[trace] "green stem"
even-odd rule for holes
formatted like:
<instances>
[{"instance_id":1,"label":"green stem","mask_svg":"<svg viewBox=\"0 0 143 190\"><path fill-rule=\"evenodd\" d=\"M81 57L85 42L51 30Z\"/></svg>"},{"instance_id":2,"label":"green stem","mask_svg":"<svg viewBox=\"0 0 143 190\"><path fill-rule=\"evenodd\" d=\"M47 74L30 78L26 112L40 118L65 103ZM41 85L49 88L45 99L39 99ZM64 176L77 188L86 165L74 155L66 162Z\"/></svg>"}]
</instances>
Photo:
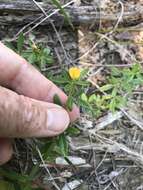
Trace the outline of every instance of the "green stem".
<instances>
[{"instance_id":1,"label":"green stem","mask_svg":"<svg viewBox=\"0 0 143 190\"><path fill-rule=\"evenodd\" d=\"M71 97L73 94L74 89L75 85L73 81L71 83L71 88L69 93L69 97Z\"/></svg>"},{"instance_id":2,"label":"green stem","mask_svg":"<svg viewBox=\"0 0 143 190\"><path fill-rule=\"evenodd\" d=\"M72 97L75 87L75 85L74 81L71 82L71 86L70 90L66 104L67 109L70 111L72 111L73 102Z\"/></svg>"}]
</instances>

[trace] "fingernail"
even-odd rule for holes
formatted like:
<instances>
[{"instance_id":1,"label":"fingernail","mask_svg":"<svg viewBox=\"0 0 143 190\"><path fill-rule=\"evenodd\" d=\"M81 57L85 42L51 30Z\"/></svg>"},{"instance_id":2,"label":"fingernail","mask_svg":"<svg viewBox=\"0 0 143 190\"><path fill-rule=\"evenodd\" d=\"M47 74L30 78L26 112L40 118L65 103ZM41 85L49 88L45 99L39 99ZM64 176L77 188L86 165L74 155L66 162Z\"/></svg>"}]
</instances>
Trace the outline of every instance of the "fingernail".
<instances>
[{"instance_id":1,"label":"fingernail","mask_svg":"<svg viewBox=\"0 0 143 190\"><path fill-rule=\"evenodd\" d=\"M48 124L48 129L53 132L60 133L62 132L68 127L70 120L68 113L63 109L61 108L52 108L47 111L48 116L48 120L46 121L48 121L47 126Z\"/></svg>"}]
</instances>

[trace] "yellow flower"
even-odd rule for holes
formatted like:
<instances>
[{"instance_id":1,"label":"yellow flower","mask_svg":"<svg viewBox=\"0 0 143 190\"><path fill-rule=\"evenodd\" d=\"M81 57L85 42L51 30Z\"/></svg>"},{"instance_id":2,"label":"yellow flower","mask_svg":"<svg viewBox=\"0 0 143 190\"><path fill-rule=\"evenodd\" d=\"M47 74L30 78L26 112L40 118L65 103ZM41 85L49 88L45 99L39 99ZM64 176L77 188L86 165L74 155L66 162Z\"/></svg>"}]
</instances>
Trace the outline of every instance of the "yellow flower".
<instances>
[{"instance_id":1,"label":"yellow flower","mask_svg":"<svg viewBox=\"0 0 143 190\"><path fill-rule=\"evenodd\" d=\"M32 45L32 49L35 50L39 49L38 48L36 44L34 42Z\"/></svg>"},{"instance_id":2,"label":"yellow flower","mask_svg":"<svg viewBox=\"0 0 143 190\"><path fill-rule=\"evenodd\" d=\"M71 78L71 79L76 80L74 79L79 79L80 75L80 69L76 67L71 67L69 70L69 74Z\"/></svg>"},{"instance_id":3,"label":"yellow flower","mask_svg":"<svg viewBox=\"0 0 143 190\"><path fill-rule=\"evenodd\" d=\"M32 45L32 49L36 52L40 52L40 48L34 43Z\"/></svg>"}]
</instances>

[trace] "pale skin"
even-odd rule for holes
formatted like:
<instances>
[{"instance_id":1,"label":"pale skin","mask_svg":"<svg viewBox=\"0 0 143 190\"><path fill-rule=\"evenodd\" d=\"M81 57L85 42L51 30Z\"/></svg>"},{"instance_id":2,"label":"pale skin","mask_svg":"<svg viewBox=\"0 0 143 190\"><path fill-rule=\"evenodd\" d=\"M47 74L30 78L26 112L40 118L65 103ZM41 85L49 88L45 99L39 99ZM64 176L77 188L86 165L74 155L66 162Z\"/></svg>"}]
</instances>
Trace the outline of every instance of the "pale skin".
<instances>
[{"instance_id":1,"label":"pale skin","mask_svg":"<svg viewBox=\"0 0 143 190\"><path fill-rule=\"evenodd\" d=\"M72 111L68 112L63 108L57 105L53 104L53 97L56 93L59 96L64 106L65 102L66 104L67 97L65 93L61 90L54 84L46 78L38 71L25 60L21 57L5 46L0 42L0 165L5 163L11 158L13 151L11 142L13 138L40 137L44 137L55 136L63 132L68 126L70 122L76 120L79 116L79 110L77 106L74 106Z\"/></svg>"}]
</instances>

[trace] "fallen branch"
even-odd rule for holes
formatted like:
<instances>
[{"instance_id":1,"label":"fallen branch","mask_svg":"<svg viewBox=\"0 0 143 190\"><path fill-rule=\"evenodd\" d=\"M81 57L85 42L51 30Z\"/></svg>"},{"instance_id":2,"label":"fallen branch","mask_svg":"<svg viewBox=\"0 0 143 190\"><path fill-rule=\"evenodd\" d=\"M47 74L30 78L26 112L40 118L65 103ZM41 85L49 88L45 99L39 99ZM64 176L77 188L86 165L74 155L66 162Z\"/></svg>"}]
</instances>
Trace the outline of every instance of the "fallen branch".
<instances>
[{"instance_id":1,"label":"fallen branch","mask_svg":"<svg viewBox=\"0 0 143 190\"><path fill-rule=\"evenodd\" d=\"M16 1L11 1L5 0L7 1L1 1L0 4L0 24L6 25L13 24L22 24L20 25L26 24L32 22L37 18L40 17L39 19L43 19L45 17L38 8L32 1L22 1L14 0ZM102 20L102 22L106 22L108 21L112 22L117 21L120 15L120 10L116 11L115 13L111 12L112 13L106 13L108 12L104 10L100 12L96 11L98 10L96 6L81 6L77 7L73 6L71 6L64 9L68 13L71 20L75 25L97 23ZM130 4L126 4L128 5L125 5L125 10L123 14L122 18L120 21L121 24L126 25L133 25L138 24L143 22L143 5L137 4L133 6L130 6ZM56 25L67 24L64 22L64 18L60 13L56 12L55 14L50 17L51 19L54 23ZM51 5L43 3L40 3L40 5L47 13L48 14L55 11L55 9L53 9ZM49 20L45 20L45 21L41 23L41 25L45 25L50 24Z\"/></svg>"}]
</instances>

